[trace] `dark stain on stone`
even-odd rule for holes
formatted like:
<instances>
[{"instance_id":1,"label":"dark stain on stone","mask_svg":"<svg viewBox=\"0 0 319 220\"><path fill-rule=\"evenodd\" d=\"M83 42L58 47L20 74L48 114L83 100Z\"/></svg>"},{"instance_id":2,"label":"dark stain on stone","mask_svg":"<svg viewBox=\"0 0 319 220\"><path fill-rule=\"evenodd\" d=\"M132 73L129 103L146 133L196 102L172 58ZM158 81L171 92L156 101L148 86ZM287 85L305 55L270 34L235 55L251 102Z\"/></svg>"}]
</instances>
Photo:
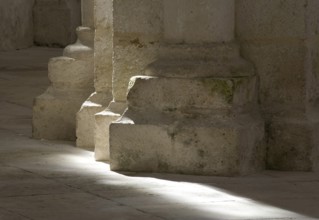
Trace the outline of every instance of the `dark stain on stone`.
<instances>
[{"instance_id":1,"label":"dark stain on stone","mask_svg":"<svg viewBox=\"0 0 319 220\"><path fill-rule=\"evenodd\" d=\"M137 38L135 39L130 41L131 44L133 44L139 48L143 48L145 46L140 42L139 38Z\"/></svg>"}]
</instances>

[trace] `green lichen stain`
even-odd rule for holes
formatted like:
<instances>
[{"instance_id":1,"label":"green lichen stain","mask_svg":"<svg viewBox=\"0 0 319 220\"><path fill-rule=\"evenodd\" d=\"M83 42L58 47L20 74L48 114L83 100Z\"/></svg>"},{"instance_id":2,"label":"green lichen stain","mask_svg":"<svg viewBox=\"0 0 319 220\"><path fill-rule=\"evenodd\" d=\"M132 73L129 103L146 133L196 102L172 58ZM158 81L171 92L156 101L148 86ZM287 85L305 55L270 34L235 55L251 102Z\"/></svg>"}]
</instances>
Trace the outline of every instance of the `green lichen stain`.
<instances>
[{"instance_id":1,"label":"green lichen stain","mask_svg":"<svg viewBox=\"0 0 319 220\"><path fill-rule=\"evenodd\" d=\"M233 99L234 93L234 84L233 80L229 79L204 79L203 82L204 86L210 89L210 90L213 94L217 93L222 95L226 101L226 102L231 103Z\"/></svg>"}]
</instances>

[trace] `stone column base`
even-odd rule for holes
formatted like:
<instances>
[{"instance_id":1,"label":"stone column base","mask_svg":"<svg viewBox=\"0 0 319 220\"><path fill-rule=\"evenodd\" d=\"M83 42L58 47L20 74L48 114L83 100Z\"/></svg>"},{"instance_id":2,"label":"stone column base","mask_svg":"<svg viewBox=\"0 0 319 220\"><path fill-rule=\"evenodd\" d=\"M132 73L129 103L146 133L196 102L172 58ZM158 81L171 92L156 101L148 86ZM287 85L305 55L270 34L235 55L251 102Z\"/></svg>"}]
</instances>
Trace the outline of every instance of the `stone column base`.
<instances>
[{"instance_id":1,"label":"stone column base","mask_svg":"<svg viewBox=\"0 0 319 220\"><path fill-rule=\"evenodd\" d=\"M87 95L87 91L76 90L71 92L69 91L57 90L51 87L47 91L35 99L33 109L33 137L38 139L59 140L68 140L75 141L75 119L76 113L80 108L83 101Z\"/></svg>"},{"instance_id":2,"label":"stone column base","mask_svg":"<svg viewBox=\"0 0 319 220\"><path fill-rule=\"evenodd\" d=\"M126 108L127 107L126 102L116 102L112 101L109 105L107 109L95 115L95 159L98 161L108 161L109 159L109 127L111 123L119 119L123 113Z\"/></svg>"},{"instance_id":3,"label":"stone column base","mask_svg":"<svg viewBox=\"0 0 319 220\"><path fill-rule=\"evenodd\" d=\"M111 125L110 134L111 169L117 171L152 172L178 173L183 174L232 176L237 175L243 175L255 172L264 169L264 151L263 138L264 134L263 127L263 122L257 118L248 117L226 120L218 120L204 119L200 121L196 120L188 119L176 123L168 124L159 123L134 124L130 124L124 119Z\"/></svg>"},{"instance_id":4,"label":"stone column base","mask_svg":"<svg viewBox=\"0 0 319 220\"><path fill-rule=\"evenodd\" d=\"M111 100L112 98L111 94L102 93L98 93L94 92L82 105L81 108L77 114L76 117L76 135L77 139L76 142L76 146L87 150L94 151L94 132L95 124L94 115L99 112L102 111Z\"/></svg>"},{"instance_id":5,"label":"stone column base","mask_svg":"<svg viewBox=\"0 0 319 220\"><path fill-rule=\"evenodd\" d=\"M92 93L93 87L93 76L89 73L92 65L90 61L78 60L68 57L57 57L51 59L49 63L49 78L52 83L45 93L36 98L35 99L33 109L33 137L41 139L64 140L75 140L75 128L76 114L87 97Z\"/></svg>"}]
</instances>

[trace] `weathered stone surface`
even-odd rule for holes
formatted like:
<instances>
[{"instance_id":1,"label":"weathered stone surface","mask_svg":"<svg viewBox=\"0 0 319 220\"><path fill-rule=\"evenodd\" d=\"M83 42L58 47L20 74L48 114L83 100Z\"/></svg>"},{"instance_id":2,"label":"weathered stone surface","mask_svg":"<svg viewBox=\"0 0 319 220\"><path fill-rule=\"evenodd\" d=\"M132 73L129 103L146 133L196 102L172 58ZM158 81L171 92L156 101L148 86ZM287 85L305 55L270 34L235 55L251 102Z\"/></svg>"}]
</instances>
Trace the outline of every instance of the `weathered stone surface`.
<instances>
[{"instance_id":1,"label":"weathered stone surface","mask_svg":"<svg viewBox=\"0 0 319 220\"><path fill-rule=\"evenodd\" d=\"M318 30L319 16L316 12L319 8L319 1L290 1L286 0L276 1L265 1L239 0L236 5L237 9L237 34L241 43L243 56L254 63L257 73L260 77L260 84L259 97L262 111L268 125L267 133L268 137L268 168L283 170L303 170L307 171L317 169L313 158L318 158L318 146L315 133L317 129L318 113L318 106L317 101L319 96L317 71L318 57Z\"/></svg>"},{"instance_id":2,"label":"weathered stone surface","mask_svg":"<svg viewBox=\"0 0 319 220\"><path fill-rule=\"evenodd\" d=\"M33 137L37 138L50 139L75 140L75 118L76 112L80 109L81 105L88 95L92 92L93 84L93 75L90 76L87 72L87 68L93 69L93 64L89 61L77 60L72 58L64 57L60 57L56 58L52 58L49 63L49 78L52 84L43 95L40 96L35 99L33 110Z\"/></svg>"},{"instance_id":3,"label":"weathered stone surface","mask_svg":"<svg viewBox=\"0 0 319 220\"><path fill-rule=\"evenodd\" d=\"M184 1L164 1L164 24L165 42L159 50L158 59L147 67L145 73L150 76L138 76L131 78L127 97L128 107L121 119L111 124L110 129L110 154L111 170L158 172L174 172L190 174L219 175L242 175L260 170L264 168L265 147L264 142L264 125L259 115L257 105L257 85L254 70L248 62L240 58L238 47L231 43L224 43L232 40L234 35L234 1L204 1L200 4L193 0ZM203 21L203 26L197 27L193 16L198 16L198 20ZM171 42L182 44L170 46ZM225 20L217 19L229 15Z\"/></svg>"},{"instance_id":4,"label":"weathered stone surface","mask_svg":"<svg viewBox=\"0 0 319 220\"><path fill-rule=\"evenodd\" d=\"M109 104L108 108L96 117L95 145L96 159L101 160L109 160L108 151L109 144L108 137L109 125L121 115L122 115L126 107L127 86L131 77L137 75L144 73L145 67L156 59L160 42L163 37L163 2L160 0L125 0L121 1L113 1L113 64L112 87L113 101Z\"/></svg>"},{"instance_id":5,"label":"weathered stone surface","mask_svg":"<svg viewBox=\"0 0 319 220\"><path fill-rule=\"evenodd\" d=\"M165 172L189 174L210 175L241 175L253 172L263 169L263 163L264 147L262 143L263 131L263 122L248 117L239 121L233 119L229 120L220 120L205 119L208 121L201 121L189 119L184 119L171 124L163 124L157 120L154 124L149 122L145 124L132 122L132 124L125 122L125 118L117 123L111 124L110 142L111 164L111 170L120 170L142 172Z\"/></svg>"},{"instance_id":6,"label":"weathered stone surface","mask_svg":"<svg viewBox=\"0 0 319 220\"><path fill-rule=\"evenodd\" d=\"M21 0L1 0L0 5L0 19L2 24L0 26L0 51L12 50L25 48L29 47L33 45L33 32L32 9L34 4L34 0L27 0L29 1Z\"/></svg>"},{"instance_id":7,"label":"weathered stone surface","mask_svg":"<svg viewBox=\"0 0 319 220\"><path fill-rule=\"evenodd\" d=\"M88 150L94 151L94 143L95 121L95 114L102 111L111 99L111 95L102 93L97 93L95 92L83 103L79 111L77 112L76 117L76 138L77 136L76 143L77 147L79 147Z\"/></svg>"},{"instance_id":8,"label":"weathered stone surface","mask_svg":"<svg viewBox=\"0 0 319 220\"><path fill-rule=\"evenodd\" d=\"M78 39L76 43L64 48L63 57L51 59L49 65L49 78L51 82L51 85L45 93L35 99L33 111L33 136L36 138L69 140L75 140L76 114L85 100L87 99L94 90L93 81L94 81L94 77L93 73L94 69L93 55L94 51L93 45L94 35L94 30L90 27L79 27L77 30ZM86 6L92 4L92 1L82 0L82 6ZM84 10L82 14L91 13L86 11L92 9L92 7L83 7ZM83 20L83 23L90 23L89 21Z\"/></svg>"},{"instance_id":9,"label":"weathered stone surface","mask_svg":"<svg viewBox=\"0 0 319 220\"><path fill-rule=\"evenodd\" d=\"M176 117L186 115L190 117L202 114L207 114L212 115L217 112L221 112L229 115L248 111L255 106L257 89L255 76L243 76L240 78L222 77L188 78L183 79L177 78L154 77L144 76L136 76L131 79L130 88L128 95L128 104L130 108L125 114L130 115L130 110L139 112L141 110L146 113L141 120L143 121L149 117L150 120L155 120L153 116L157 113L169 114L174 121Z\"/></svg>"},{"instance_id":10,"label":"weathered stone surface","mask_svg":"<svg viewBox=\"0 0 319 220\"><path fill-rule=\"evenodd\" d=\"M77 114L77 121L76 132L77 140L76 142L77 146L85 149L94 150L95 146L94 140L95 124L94 114L95 114L104 110L112 99L112 75L113 67L112 63L113 43L112 35L113 27L112 23L113 19L112 11L113 5L111 0L94 0L94 24L95 28L94 45L94 85L95 91L82 105L80 110ZM86 15L90 18L89 14ZM106 136L109 134L103 134Z\"/></svg>"},{"instance_id":11,"label":"weathered stone surface","mask_svg":"<svg viewBox=\"0 0 319 220\"><path fill-rule=\"evenodd\" d=\"M76 35L75 31L76 27L81 24L81 0L35 0L35 6L33 11L34 31L34 39L35 43L39 45L58 46L65 46L72 43L76 40Z\"/></svg>"},{"instance_id":12,"label":"weathered stone surface","mask_svg":"<svg viewBox=\"0 0 319 220\"><path fill-rule=\"evenodd\" d=\"M36 98L34 103L33 112L33 137L38 139L61 140L75 140L75 117L76 113L79 109L83 101L87 97L88 93L87 92L73 91L74 92L57 91L53 88L49 88L44 94Z\"/></svg>"},{"instance_id":13,"label":"weathered stone surface","mask_svg":"<svg viewBox=\"0 0 319 220\"><path fill-rule=\"evenodd\" d=\"M166 42L175 43L200 43L219 42L224 41L228 42L234 40L234 21L235 23L234 14L235 1L231 0L201 0L199 5L197 1L187 0L164 0L164 24L165 22L164 37ZM205 14L205 16L201 15Z\"/></svg>"},{"instance_id":14,"label":"weathered stone surface","mask_svg":"<svg viewBox=\"0 0 319 220\"><path fill-rule=\"evenodd\" d=\"M285 118L274 118L269 125L269 134L268 145L269 145L267 163L269 169L277 169L287 171L314 171L318 170L318 147L319 141L318 137L319 128L319 124L318 120L297 119Z\"/></svg>"},{"instance_id":15,"label":"weathered stone surface","mask_svg":"<svg viewBox=\"0 0 319 220\"><path fill-rule=\"evenodd\" d=\"M94 71L95 79L94 83L96 92L99 93L110 93L112 90L112 76L113 66L112 62L113 46L113 40L112 36L113 32L113 24L112 26L113 18L112 11L113 5L111 0L94 0L95 7L94 19L95 27L95 34L94 45L95 43L94 52Z\"/></svg>"},{"instance_id":16,"label":"weathered stone surface","mask_svg":"<svg viewBox=\"0 0 319 220\"><path fill-rule=\"evenodd\" d=\"M110 161L112 170L122 170L152 172L172 172L192 174L217 175L242 175L263 169L265 152L263 134L264 136L264 125L256 110L256 81L254 76L244 76L240 78L215 77L207 78L170 78L141 76L131 78L131 88L128 95L128 109L121 120L111 124L110 131Z\"/></svg>"},{"instance_id":17,"label":"weathered stone surface","mask_svg":"<svg viewBox=\"0 0 319 220\"><path fill-rule=\"evenodd\" d=\"M109 149L109 136L110 132L109 128L110 124L120 118L124 111L127 107L126 102L116 102L112 101L107 108L103 111L95 115L95 159L99 161L109 161L110 150Z\"/></svg>"},{"instance_id":18,"label":"weathered stone surface","mask_svg":"<svg viewBox=\"0 0 319 220\"><path fill-rule=\"evenodd\" d=\"M119 102L126 101L127 87L130 78L135 75L140 75L143 71L145 67L156 59L158 45L162 37L163 33L162 29L163 25L163 6L161 0L122 0L122 1L113 1L113 23L114 27L113 44L114 48L113 61L113 92L114 100Z\"/></svg>"}]
</instances>

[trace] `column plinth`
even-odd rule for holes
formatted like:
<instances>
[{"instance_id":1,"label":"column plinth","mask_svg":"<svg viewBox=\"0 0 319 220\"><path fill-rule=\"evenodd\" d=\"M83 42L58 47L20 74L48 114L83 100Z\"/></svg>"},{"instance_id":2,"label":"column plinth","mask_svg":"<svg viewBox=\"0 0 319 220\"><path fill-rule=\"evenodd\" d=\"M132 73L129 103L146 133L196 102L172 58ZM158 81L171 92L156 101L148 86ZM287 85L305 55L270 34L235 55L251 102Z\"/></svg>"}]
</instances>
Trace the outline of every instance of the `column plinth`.
<instances>
[{"instance_id":1,"label":"column plinth","mask_svg":"<svg viewBox=\"0 0 319 220\"><path fill-rule=\"evenodd\" d=\"M161 44L158 55L158 59L147 67L145 72L146 76L136 76L130 79L128 97L128 108L120 120L111 124L110 131L110 155L111 169L116 170L142 172L162 172L207 175L224 175L228 176L241 175L257 171L264 168L264 125L259 115L257 103L257 78L252 65L240 57L238 44L234 43L234 1L208 0L198 4L196 0L178 1L164 1L164 29L165 43Z\"/></svg>"},{"instance_id":2,"label":"column plinth","mask_svg":"<svg viewBox=\"0 0 319 220\"><path fill-rule=\"evenodd\" d=\"M64 49L63 56L54 58L49 61L49 77L51 84L47 90L41 95L35 98L33 109L33 137L42 139L65 140L75 140L75 134L76 114L87 97L94 91L93 86L93 72L94 68L93 61L93 50L94 28L88 14L92 14L91 9L92 0L82 0L82 26L76 29L78 38L75 44L69 45Z\"/></svg>"}]
</instances>

